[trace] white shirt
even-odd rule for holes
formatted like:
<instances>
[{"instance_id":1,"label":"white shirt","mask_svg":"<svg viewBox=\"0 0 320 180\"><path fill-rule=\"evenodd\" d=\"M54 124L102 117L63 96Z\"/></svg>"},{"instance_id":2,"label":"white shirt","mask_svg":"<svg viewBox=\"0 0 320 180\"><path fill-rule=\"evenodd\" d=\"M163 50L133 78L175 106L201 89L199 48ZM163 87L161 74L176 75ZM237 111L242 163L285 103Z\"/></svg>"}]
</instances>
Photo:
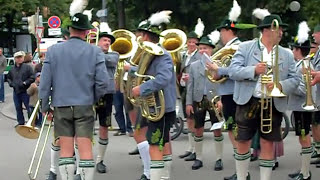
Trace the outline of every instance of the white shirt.
<instances>
[{"instance_id":1,"label":"white shirt","mask_svg":"<svg viewBox=\"0 0 320 180\"><path fill-rule=\"evenodd\" d=\"M237 37L234 38L227 42L225 46L229 46L230 45L237 39L239 38Z\"/></svg>"},{"instance_id":2,"label":"white shirt","mask_svg":"<svg viewBox=\"0 0 320 180\"><path fill-rule=\"evenodd\" d=\"M274 62L275 60L275 46L273 47L273 51L271 51L268 53L267 49L262 43L260 39L259 43L262 50L262 57L263 62L266 62L268 67L268 72L271 67L272 69L272 57ZM266 95L267 91L265 90L267 89L265 85L264 88L264 92L261 91L261 76L260 74L258 81L256 85L255 92L254 90L253 96L260 99L262 94ZM273 81L273 77L272 73L269 74L272 78ZM272 56L273 54L273 58Z\"/></svg>"},{"instance_id":3,"label":"white shirt","mask_svg":"<svg viewBox=\"0 0 320 180\"><path fill-rule=\"evenodd\" d=\"M186 54L187 57L185 62L185 66L187 66L188 65L190 60L192 56L196 53L197 49L196 49L190 54L189 55L188 50Z\"/></svg>"}]
</instances>

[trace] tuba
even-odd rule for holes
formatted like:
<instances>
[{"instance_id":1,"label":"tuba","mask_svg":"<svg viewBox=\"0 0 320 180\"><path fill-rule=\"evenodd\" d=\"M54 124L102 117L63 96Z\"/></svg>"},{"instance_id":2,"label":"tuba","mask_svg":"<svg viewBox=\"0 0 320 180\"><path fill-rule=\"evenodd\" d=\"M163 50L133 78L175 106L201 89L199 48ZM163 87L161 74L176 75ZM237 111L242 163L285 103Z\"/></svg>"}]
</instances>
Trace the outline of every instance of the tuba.
<instances>
[{"instance_id":1,"label":"tuba","mask_svg":"<svg viewBox=\"0 0 320 180\"><path fill-rule=\"evenodd\" d=\"M125 63L125 61L133 55L134 55L138 47L137 43L136 42L136 36L131 32L127 30L121 29L112 32L112 34L115 38L115 42L111 45L111 50L114 51L118 52L120 56L118 61L116 73L115 77L116 81L120 88L120 92L124 92L124 84L123 80L124 72L123 67Z\"/></svg>"},{"instance_id":2,"label":"tuba","mask_svg":"<svg viewBox=\"0 0 320 180\"><path fill-rule=\"evenodd\" d=\"M141 96L137 98L133 98L134 105L139 106L140 106L142 116L146 118L151 121L156 121L160 120L163 116L165 112L165 105L164 94L162 90L159 91L146 96ZM150 64L154 58L156 56L163 55L164 53L162 48L155 44L150 42L141 42L141 47L143 51L140 58L138 68L136 72L135 73L136 78L135 79L135 86L138 86L151 79L154 79L154 77L150 75L145 75L146 72Z\"/></svg>"},{"instance_id":3,"label":"tuba","mask_svg":"<svg viewBox=\"0 0 320 180\"><path fill-rule=\"evenodd\" d=\"M226 46L217 51L212 57L211 55L211 61L215 63L220 67L228 67L231 63L232 58L234 53L237 51L238 47L238 45L237 45L233 44L235 45ZM215 83L222 83L226 81L227 79L227 77L222 77L221 79L217 80L216 80L213 78L211 73L207 70L206 71L206 75L210 82Z\"/></svg>"},{"instance_id":4,"label":"tuba","mask_svg":"<svg viewBox=\"0 0 320 180\"><path fill-rule=\"evenodd\" d=\"M274 40L274 42L276 41L277 42L275 46L275 57L274 59L272 54L271 59L271 65L272 63L271 69L266 72L266 73L261 75L261 90L262 96L260 101L261 105L261 132L265 134L272 132L272 102L273 104L272 98L275 97L282 97L287 96L283 93L282 93L280 89L278 88L280 79L279 68L279 63L278 65L279 58L279 54L278 49L279 51L279 45L278 41ZM278 32L279 28L279 22L275 19L274 19L271 24L271 30L275 32ZM265 85L271 82L273 81L273 88L271 92L267 92L265 88ZM261 62L267 63L263 61L263 56L262 54L262 58ZM273 71L273 77L270 75ZM273 48L271 53L273 54Z\"/></svg>"}]
</instances>

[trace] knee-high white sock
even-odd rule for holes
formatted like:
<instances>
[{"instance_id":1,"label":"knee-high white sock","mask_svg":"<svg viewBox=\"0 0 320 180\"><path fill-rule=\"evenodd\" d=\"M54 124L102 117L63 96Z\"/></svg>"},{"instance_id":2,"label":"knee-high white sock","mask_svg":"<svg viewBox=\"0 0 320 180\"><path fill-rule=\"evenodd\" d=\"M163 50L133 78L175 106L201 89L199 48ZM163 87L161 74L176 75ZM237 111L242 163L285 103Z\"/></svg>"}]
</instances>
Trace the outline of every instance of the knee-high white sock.
<instances>
[{"instance_id":1,"label":"knee-high white sock","mask_svg":"<svg viewBox=\"0 0 320 180\"><path fill-rule=\"evenodd\" d=\"M202 161L202 157L203 145L203 136L197 137L198 136L194 136L195 146L196 159L200 160L201 161Z\"/></svg>"},{"instance_id":2,"label":"knee-high white sock","mask_svg":"<svg viewBox=\"0 0 320 180\"><path fill-rule=\"evenodd\" d=\"M271 180L272 169L275 163L274 160L268 160L260 159L260 180Z\"/></svg>"},{"instance_id":3,"label":"knee-high white sock","mask_svg":"<svg viewBox=\"0 0 320 180\"><path fill-rule=\"evenodd\" d=\"M317 150L317 154L320 154L320 142L314 142L314 147L316 152Z\"/></svg>"},{"instance_id":4,"label":"knee-high white sock","mask_svg":"<svg viewBox=\"0 0 320 180\"><path fill-rule=\"evenodd\" d=\"M250 157L251 155L249 151L248 153L242 154L235 153L236 166L237 180L246 180L246 179L248 172L249 165L250 161Z\"/></svg>"},{"instance_id":5,"label":"knee-high white sock","mask_svg":"<svg viewBox=\"0 0 320 180\"><path fill-rule=\"evenodd\" d=\"M171 174L172 157L172 155L166 155L164 156L163 157L164 163L164 167L163 174L161 178L161 180L170 180Z\"/></svg>"},{"instance_id":6,"label":"knee-high white sock","mask_svg":"<svg viewBox=\"0 0 320 180\"><path fill-rule=\"evenodd\" d=\"M93 159L89 160L81 160L79 161L79 165L81 180L93 180L94 178L94 171L95 163Z\"/></svg>"},{"instance_id":7,"label":"knee-high white sock","mask_svg":"<svg viewBox=\"0 0 320 180\"><path fill-rule=\"evenodd\" d=\"M152 160L151 162L150 173L150 180L161 180L161 176L163 175L164 165L164 161L161 160L161 161Z\"/></svg>"},{"instance_id":8,"label":"knee-high white sock","mask_svg":"<svg viewBox=\"0 0 320 180\"><path fill-rule=\"evenodd\" d=\"M189 134L188 132L188 138L189 146L187 151L192 152L194 152L195 151L194 146L195 148L194 135L191 131Z\"/></svg>"},{"instance_id":9,"label":"knee-high white sock","mask_svg":"<svg viewBox=\"0 0 320 180\"><path fill-rule=\"evenodd\" d=\"M57 174L58 165L60 153L60 146L55 146L53 143L51 146L51 152L50 150L51 158L51 162L50 171L51 171L56 174Z\"/></svg>"},{"instance_id":10,"label":"knee-high white sock","mask_svg":"<svg viewBox=\"0 0 320 180\"><path fill-rule=\"evenodd\" d=\"M79 153L78 146L79 145L75 144L74 149L75 155L76 169L76 174L80 174L80 170L79 165L80 157Z\"/></svg>"},{"instance_id":11,"label":"knee-high white sock","mask_svg":"<svg viewBox=\"0 0 320 180\"><path fill-rule=\"evenodd\" d=\"M313 147L305 147L307 148L302 148L302 157L301 155L302 160L301 173L303 174L304 178L308 178L310 174L309 175L310 167L310 163L313 150Z\"/></svg>"},{"instance_id":12,"label":"knee-high white sock","mask_svg":"<svg viewBox=\"0 0 320 180\"><path fill-rule=\"evenodd\" d=\"M216 160L222 159L223 151L223 142L224 138L222 134L221 136L214 137L216 156Z\"/></svg>"},{"instance_id":13,"label":"knee-high white sock","mask_svg":"<svg viewBox=\"0 0 320 180\"><path fill-rule=\"evenodd\" d=\"M104 160L105 153L107 148L108 142L108 137L107 139L103 139L99 138L98 150L98 154L96 159L96 163L98 163Z\"/></svg>"},{"instance_id":14,"label":"knee-high white sock","mask_svg":"<svg viewBox=\"0 0 320 180\"><path fill-rule=\"evenodd\" d=\"M142 162L143 162L144 170L144 175L148 178L150 178L150 168L151 160L149 152L149 146L148 141L144 141L138 144L137 145L141 158Z\"/></svg>"},{"instance_id":15,"label":"knee-high white sock","mask_svg":"<svg viewBox=\"0 0 320 180\"><path fill-rule=\"evenodd\" d=\"M75 159L72 157L65 157L61 158L60 156L59 161L59 169L61 177L62 180L73 180L74 178L75 163Z\"/></svg>"}]
</instances>

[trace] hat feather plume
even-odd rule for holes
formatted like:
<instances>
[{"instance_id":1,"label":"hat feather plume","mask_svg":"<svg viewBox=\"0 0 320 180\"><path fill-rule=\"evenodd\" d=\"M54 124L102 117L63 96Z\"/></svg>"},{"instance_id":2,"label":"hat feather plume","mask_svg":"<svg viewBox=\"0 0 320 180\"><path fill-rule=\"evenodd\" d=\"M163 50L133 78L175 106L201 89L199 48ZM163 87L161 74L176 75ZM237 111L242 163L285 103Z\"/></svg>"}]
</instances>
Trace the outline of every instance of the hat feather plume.
<instances>
[{"instance_id":1,"label":"hat feather plume","mask_svg":"<svg viewBox=\"0 0 320 180\"><path fill-rule=\"evenodd\" d=\"M112 31L107 22L101 22L100 25L100 29L99 27L100 32L108 32L106 33L111 34Z\"/></svg>"},{"instance_id":2,"label":"hat feather plume","mask_svg":"<svg viewBox=\"0 0 320 180\"><path fill-rule=\"evenodd\" d=\"M297 42L299 43L303 43L307 40L308 40L310 29L308 26L307 22L305 21L304 21L300 23L298 29Z\"/></svg>"},{"instance_id":3,"label":"hat feather plume","mask_svg":"<svg viewBox=\"0 0 320 180\"><path fill-rule=\"evenodd\" d=\"M211 40L213 45L216 45L220 39L220 32L217 30L215 30L211 32L208 36L210 40Z\"/></svg>"},{"instance_id":4,"label":"hat feather plume","mask_svg":"<svg viewBox=\"0 0 320 180\"><path fill-rule=\"evenodd\" d=\"M83 13L84 14L88 16L88 20L91 21L92 17L92 14L93 8L90 10L84 10Z\"/></svg>"},{"instance_id":5,"label":"hat feather plume","mask_svg":"<svg viewBox=\"0 0 320 180\"><path fill-rule=\"evenodd\" d=\"M266 16L270 15L270 12L266 9L257 8L255 9L254 10L252 14L257 18L261 20L263 20Z\"/></svg>"},{"instance_id":6,"label":"hat feather plume","mask_svg":"<svg viewBox=\"0 0 320 180\"><path fill-rule=\"evenodd\" d=\"M203 22L200 17L199 19L198 17L197 24L195 27L195 32L197 35L199 39L203 34L203 33L205 27Z\"/></svg>"},{"instance_id":7,"label":"hat feather plume","mask_svg":"<svg viewBox=\"0 0 320 180\"><path fill-rule=\"evenodd\" d=\"M147 24L148 20L143 20L145 21L141 21L138 26L139 27L143 26L143 25Z\"/></svg>"},{"instance_id":8,"label":"hat feather plume","mask_svg":"<svg viewBox=\"0 0 320 180\"><path fill-rule=\"evenodd\" d=\"M73 0L70 6L70 8L69 12L70 16L74 16L77 13L82 13L87 6L88 4L88 0Z\"/></svg>"},{"instance_id":9,"label":"hat feather plume","mask_svg":"<svg viewBox=\"0 0 320 180\"><path fill-rule=\"evenodd\" d=\"M229 20L232 21L237 21L237 20L241 13L241 8L237 2L236 0L233 1L233 6L230 11L229 14Z\"/></svg>"},{"instance_id":10,"label":"hat feather plume","mask_svg":"<svg viewBox=\"0 0 320 180\"><path fill-rule=\"evenodd\" d=\"M170 22L170 17L171 19L170 14L173 12L169 10L165 10L163 11L162 11L152 14L149 19L148 19L151 25L157 26L161 24L162 23L166 23L166 24Z\"/></svg>"}]
</instances>

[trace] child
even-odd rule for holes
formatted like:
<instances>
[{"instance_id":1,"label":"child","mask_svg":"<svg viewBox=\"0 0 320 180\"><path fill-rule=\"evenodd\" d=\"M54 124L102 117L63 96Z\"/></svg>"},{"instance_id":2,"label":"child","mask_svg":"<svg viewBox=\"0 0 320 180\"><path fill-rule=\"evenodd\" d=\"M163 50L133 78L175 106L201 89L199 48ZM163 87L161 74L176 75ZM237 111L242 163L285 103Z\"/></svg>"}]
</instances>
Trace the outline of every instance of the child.
<instances>
[{"instance_id":1,"label":"child","mask_svg":"<svg viewBox=\"0 0 320 180\"><path fill-rule=\"evenodd\" d=\"M40 72L37 72L35 76L35 82L33 82L27 90L27 93L30 97L29 103L30 111L32 113L35 108L36 104L38 100L38 88L40 81ZM42 115L40 111L39 112L37 118L36 116L35 126L39 128L40 126L41 128L42 120Z\"/></svg>"}]
</instances>

